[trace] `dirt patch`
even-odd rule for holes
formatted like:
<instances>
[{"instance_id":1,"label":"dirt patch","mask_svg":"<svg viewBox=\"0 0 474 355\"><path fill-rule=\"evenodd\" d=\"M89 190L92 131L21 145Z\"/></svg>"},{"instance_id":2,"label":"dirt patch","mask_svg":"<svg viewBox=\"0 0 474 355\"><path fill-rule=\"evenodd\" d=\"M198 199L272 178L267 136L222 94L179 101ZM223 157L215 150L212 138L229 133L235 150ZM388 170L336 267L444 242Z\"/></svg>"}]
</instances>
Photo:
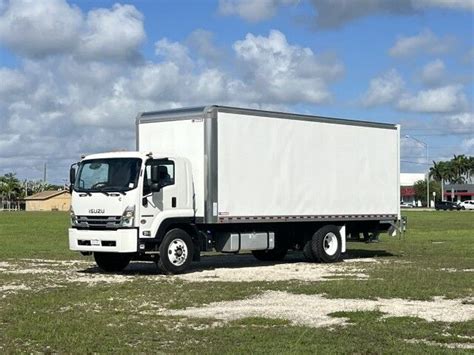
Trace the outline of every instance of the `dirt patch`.
<instances>
[{"instance_id":1,"label":"dirt patch","mask_svg":"<svg viewBox=\"0 0 474 355\"><path fill-rule=\"evenodd\" d=\"M0 286L0 292L8 292L13 291L26 290L31 289L25 285L21 284L19 285L15 285L11 284L13 285L6 285Z\"/></svg>"},{"instance_id":2,"label":"dirt patch","mask_svg":"<svg viewBox=\"0 0 474 355\"><path fill-rule=\"evenodd\" d=\"M365 280L369 278L368 274L364 273L364 268L345 265L347 263L329 264L301 263L283 263L274 265L231 268L225 268L225 267L208 270L197 271L190 273L174 276L177 278L191 282L240 282L267 281L271 282L278 281L287 281L294 280L311 282L332 280L345 278Z\"/></svg>"},{"instance_id":3,"label":"dirt patch","mask_svg":"<svg viewBox=\"0 0 474 355\"><path fill-rule=\"evenodd\" d=\"M35 259L22 259L0 263L0 273L19 275L35 275L50 283L79 282L91 285L99 283L118 283L131 282L138 279L146 279L152 281L164 281L171 282L178 279L190 282L218 282L289 281L293 280L307 282L316 282L342 279L365 280L369 278L365 271L371 263L376 263L376 259L351 259L350 261L333 264L319 264L294 261L269 265L258 263L252 258L244 257L235 258L229 257L230 263L220 266L221 259L216 257L216 267L209 266L211 258L207 258L208 264L204 263L205 269L198 269L199 264L195 264L190 272L186 274L173 276L166 276L159 273L155 265L151 263L131 263L123 273L115 274L102 273L91 261L70 261ZM244 263L240 266L239 261Z\"/></svg>"},{"instance_id":4,"label":"dirt patch","mask_svg":"<svg viewBox=\"0 0 474 355\"><path fill-rule=\"evenodd\" d=\"M444 343L432 341L425 339L405 339L405 342L412 344L423 344L433 346L442 347L452 349L464 349L462 350L474 349L474 343Z\"/></svg>"},{"instance_id":5,"label":"dirt patch","mask_svg":"<svg viewBox=\"0 0 474 355\"><path fill-rule=\"evenodd\" d=\"M89 285L92 285L100 283L120 283L131 282L137 279L133 276L106 274L97 273L93 274L79 274L76 272L70 272L65 275L65 280L69 282L76 282L85 283Z\"/></svg>"},{"instance_id":6,"label":"dirt patch","mask_svg":"<svg viewBox=\"0 0 474 355\"><path fill-rule=\"evenodd\" d=\"M107 274L99 272L89 271L94 269L95 265L89 262L79 261L45 260L41 259L21 259L15 262L2 262L0 265L0 273L18 275L34 275L38 277L31 281L35 286L36 290L44 288L54 287L65 282L78 282L90 285L101 283L120 283L133 281L136 278L131 275L113 274ZM32 287L24 288L25 291Z\"/></svg>"},{"instance_id":7,"label":"dirt patch","mask_svg":"<svg viewBox=\"0 0 474 355\"><path fill-rule=\"evenodd\" d=\"M448 268L441 268L440 271L448 272L448 273L465 272L474 272L474 269L464 269Z\"/></svg>"},{"instance_id":8,"label":"dirt patch","mask_svg":"<svg viewBox=\"0 0 474 355\"><path fill-rule=\"evenodd\" d=\"M268 291L263 294L242 300L233 301L217 302L200 307L194 307L181 310L169 310L161 313L167 315L200 318L214 318L225 322L242 318L257 317L288 320L293 324L314 327L326 327L348 324L348 318L333 317L329 314L337 312L372 311L381 311L387 317L417 317L428 321L459 322L474 319L474 309L471 305L465 304L460 299L450 300L438 297L431 301L420 301L400 299L399 298L370 300L362 299L333 299L320 295L307 295L276 291Z\"/></svg>"}]
</instances>

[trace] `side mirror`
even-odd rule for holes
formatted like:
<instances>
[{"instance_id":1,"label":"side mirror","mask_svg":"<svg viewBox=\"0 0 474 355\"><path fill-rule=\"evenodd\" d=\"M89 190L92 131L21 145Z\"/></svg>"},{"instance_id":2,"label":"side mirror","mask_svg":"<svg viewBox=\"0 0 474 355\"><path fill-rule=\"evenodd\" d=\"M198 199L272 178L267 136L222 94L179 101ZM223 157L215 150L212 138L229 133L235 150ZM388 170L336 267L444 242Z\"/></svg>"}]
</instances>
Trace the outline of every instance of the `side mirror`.
<instances>
[{"instance_id":1,"label":"side mirror","mask_svg":"<svg viewBox=\"0 0 474 355\"><path fill-rule=\"evenodd\" d=\"M153 182L150 186L150 191L153 192L159 192L161 189L161 185L158 183Z\"/></svg>"},{"instance_id":2,"label":"side mirror","mask_svg":"<svg viewBox=\"0 0 474 355\"><path fill-rule=\"evenodd\" d=\"M76 176L76 172L75 165L77 164L73 164L70 168L69 175L70 184L73 185L74 185Z\"/></svg>"},{"instance_id":3,"label":"side mirror","mask_svg":"<svg viewBox=\"0 0 474 355\"><path fill-rule=\"evenodd\" d=\"M160 179L158 178L160 177L159 173L159 169L158 165L152 165L151 168L151 177L152 187L154 184L158 184Z\"/></svg>"}]
</instances>

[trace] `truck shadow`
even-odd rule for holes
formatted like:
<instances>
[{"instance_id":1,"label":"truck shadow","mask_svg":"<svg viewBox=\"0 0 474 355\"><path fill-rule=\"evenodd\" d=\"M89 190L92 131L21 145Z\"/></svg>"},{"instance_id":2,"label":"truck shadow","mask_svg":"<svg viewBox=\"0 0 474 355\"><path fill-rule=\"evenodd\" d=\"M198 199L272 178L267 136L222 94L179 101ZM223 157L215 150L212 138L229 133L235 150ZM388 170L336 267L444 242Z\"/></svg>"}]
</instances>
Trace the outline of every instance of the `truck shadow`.
<instances>
[{"instance_id":1,"label":"truck shadow","mask_svg":"<svg viewBox=\"0 0 474 355\"><path fill-rule=\"evenodd\" d=\"M284 260L278 261L260 261L254 258L251 254L217 255L201 255L201 262L193 262L186 273L190 273L221 268L229 268L236 269L250 267L256 267L307 262L302 252L288 252ZM388 258L397 257L397 255L388 252L384 250L374 250L352 249L343 255L343 260L349 260L354 261L359 258L361 262L368 262L375 258L382 260ZM128 275L156 275L161 273L154 262L134 261L124 271L115 274ZM77 272L88 274L105 273L95 266Z\"/></svg>"}]
</instances>

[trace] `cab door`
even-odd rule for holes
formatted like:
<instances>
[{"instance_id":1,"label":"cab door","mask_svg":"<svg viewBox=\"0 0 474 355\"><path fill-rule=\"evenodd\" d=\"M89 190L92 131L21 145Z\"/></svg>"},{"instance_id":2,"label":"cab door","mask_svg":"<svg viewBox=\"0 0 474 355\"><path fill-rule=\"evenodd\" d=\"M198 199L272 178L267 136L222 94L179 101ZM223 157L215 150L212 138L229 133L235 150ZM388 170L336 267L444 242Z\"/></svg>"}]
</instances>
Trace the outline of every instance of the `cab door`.
<instances>
[{"instance_id":1,"label":"cab door","mask_svg":"<svg viewBox=\"0 0 474 355\"><path fill-rule=\"evenodd\" d=\"M139 217L140 223L140 238L154 237L152 229L153 223L157 219L159 214L172 209L176 208L177 197L176 186L175 161L168 159L149 159L146 163L144 171L142 198ZM158 168L159 178L158 186L160 191L152 191L152 186L151 173L152 167Z\"/></svg>"}]
</instances>

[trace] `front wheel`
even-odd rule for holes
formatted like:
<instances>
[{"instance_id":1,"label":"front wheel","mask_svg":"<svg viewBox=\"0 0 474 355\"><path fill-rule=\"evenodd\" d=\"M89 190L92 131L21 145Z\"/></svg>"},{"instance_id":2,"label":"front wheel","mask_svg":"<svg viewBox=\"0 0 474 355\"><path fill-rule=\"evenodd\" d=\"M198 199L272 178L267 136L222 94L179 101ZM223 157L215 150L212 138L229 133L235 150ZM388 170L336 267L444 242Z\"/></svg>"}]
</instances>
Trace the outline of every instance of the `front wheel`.
<instances>
[{"instance_id":1,"label":"front wheel","mask_svg":"<svg viewBox=\"0 0 474 355\"><path fill-rule=\"evenodd\" d=\"M160 256L158 263L158 267L166 274L177 274L185 272L192 262L194 250L192 239L188 233L181 229L173 229L168 231L162 241L159 248Z\"/></svg>"},{"instance_id":2,"label":"front wheel","mask_svg":"<svg viewBox=\"0 0 474 355\"><path fill-rule=\"evenodd\" d=\"M98 252L94 252L94 258L99 268L106 272L118 272L122 271L126 267L127 267L133 255L125 253L114 253Z\"/></svg>"},{"instance_id":3,"label":"front wheel","mask_svg":"<svg viewBox=\"0 0 474 355\"><path fill-rule=\"evenodd\" d=\"M314 256L317 261L325 262L326 263L335 262L339 260L341 256L341 238L338 227L333 225L328 225L319 229L313 236L311 242L311 249Z\"/></svg>"}]
</instances>

